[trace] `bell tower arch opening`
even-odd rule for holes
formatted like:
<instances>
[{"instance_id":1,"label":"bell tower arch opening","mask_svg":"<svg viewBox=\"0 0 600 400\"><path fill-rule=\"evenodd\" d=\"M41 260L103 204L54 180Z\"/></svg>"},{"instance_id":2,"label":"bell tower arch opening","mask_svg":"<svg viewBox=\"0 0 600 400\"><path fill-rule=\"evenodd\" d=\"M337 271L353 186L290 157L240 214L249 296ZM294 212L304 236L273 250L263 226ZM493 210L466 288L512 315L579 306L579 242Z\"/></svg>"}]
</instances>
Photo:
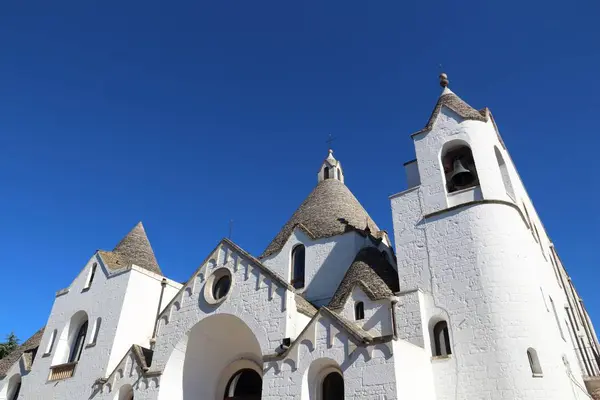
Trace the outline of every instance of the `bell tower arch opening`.
<instances>
[{"instance_id":1,"label":"bell tower arch opening","mask_svg":"<svg viewBox=\"0 0 600 400\"><path fill-rule=\"evenodd\" d=\"M447 193L452 193L461 190L477 186L479 185L479 181L476 167L471 148L465 141L453 141L445 145L442 151L442 155L441 160L446 183L446 187Z\"/></svg>"}]
</instances>

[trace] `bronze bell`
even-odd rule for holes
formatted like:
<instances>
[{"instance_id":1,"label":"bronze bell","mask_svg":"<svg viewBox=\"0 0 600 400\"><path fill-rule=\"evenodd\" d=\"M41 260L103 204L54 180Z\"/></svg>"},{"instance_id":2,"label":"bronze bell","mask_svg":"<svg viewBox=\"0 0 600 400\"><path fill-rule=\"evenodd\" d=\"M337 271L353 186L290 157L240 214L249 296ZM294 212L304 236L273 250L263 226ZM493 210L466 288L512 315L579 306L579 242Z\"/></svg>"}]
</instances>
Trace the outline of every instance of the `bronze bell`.
<instances>
[{"instance_id":1,"label":"bronze bell","mask_svg":"<svg viewBox=\"0 0 600 400\"><path fill-rule=\"evenodd\" d=\"M453 184L456 188L459 188L468 186L474 182L475 178L474 174L469 170L464 167L459 159L455 159L454 161L452 175L451 173L450 179Z\"/></svg>"}]
</instances>

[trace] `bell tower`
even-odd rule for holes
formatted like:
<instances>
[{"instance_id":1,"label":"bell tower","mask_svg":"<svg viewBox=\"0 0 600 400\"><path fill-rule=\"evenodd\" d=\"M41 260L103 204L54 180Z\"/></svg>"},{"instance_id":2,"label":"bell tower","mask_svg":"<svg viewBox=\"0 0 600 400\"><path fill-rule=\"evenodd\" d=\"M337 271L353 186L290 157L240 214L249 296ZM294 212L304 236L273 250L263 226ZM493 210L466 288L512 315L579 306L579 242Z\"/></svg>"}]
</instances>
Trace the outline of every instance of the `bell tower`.
<instances>
[{"instance_id":1,"label":"bell tower","mask_svg":"<svg viewBox=\"0 0 600 400\"><path fill-rule=\"evenodd\" d=\"M323 162L320 169L318 173L318 182L328 179L335 179L340 181L344 184L344 177L343 170L341 164L333 155L333 150L329 148L328 155Z\"/></svg>"},{"instance_id":2,"label":"bell tower","mask_svg":"<svg viewBox=\"0 0 600 400\"><path fill-rule=\"evenodd\" d=\"M447 74L440 74L442 92L426 126L411 135L415 147L416 159L405 164L408 189L390 197L391 201L398 272L401 291L398 304L399 312L411 313L419 307L418 317L397 318L399 337L425 349L432 355L432 369L436 394L441 398L475 399L485 392L488 399L517 398L573 399L573 382L565 370L562 354L574 365L573 345L563 333L566 314L550 311L546 304L564 304L566 300L558 282L548 250L549 240L500 136L489 108L475 110L450 90ZM477 393L460 383L472 380L473 373L478 375ZM538 370L537 354L543 361L543 380Z\"/></svg>"},{"instance_id":3,"label":"bell tower","mask_svg":"<svg viewBox=\"0 0 600 400\"><path fill-rule=\"evenodd\" d=\"M489 109L476 110L465 102L450 89L447 74L440 74L440 83L443 90L428 122L424 128L412 134L417 159L406 164L409 186L420 184L424 193L423 206L426 213L439 211L469 202L490 199L510 201L514 202L513 182L518 181L518 176L507 153Z\"/></svg>"}]
</instances>

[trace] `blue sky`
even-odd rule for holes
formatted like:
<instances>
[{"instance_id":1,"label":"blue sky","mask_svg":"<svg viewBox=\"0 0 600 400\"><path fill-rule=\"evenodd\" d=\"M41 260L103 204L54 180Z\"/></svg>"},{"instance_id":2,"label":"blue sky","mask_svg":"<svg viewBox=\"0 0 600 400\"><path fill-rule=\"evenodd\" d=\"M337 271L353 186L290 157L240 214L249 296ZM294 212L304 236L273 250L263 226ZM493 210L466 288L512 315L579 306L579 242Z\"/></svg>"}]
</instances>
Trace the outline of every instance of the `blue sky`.
<instances>
[{"instance_id":1,"label":"blue sky","mask_svg":"<svg viewBox=\"0 0 600 400\"><path fill-rule=\"evenodd\" d=\"M111 249L138 220L143 221L164 273L184 282L228 230L229 219L234 219L233 239L252 254L260 253L316 183L316 172L327 151L326 136L333 133L335 154L344 164L346 182L380 227L392 231L389 196L406 188L402 163L415 157L410 134L424 126L440 92L437 80L440 62L449 75L451 88L474 107L491 107L503 137L547 229L596 322L600 323L598 235L597 114L600 104L598 2L514 1L495 2L301 1L54 2L35 0L0 4L0 244L0 266L3 278L0 302L5 305L0 324L2 337L13 329L23 340L46 323L56 290L67 286L97 249Z\"/></svg>"}]
</instances>

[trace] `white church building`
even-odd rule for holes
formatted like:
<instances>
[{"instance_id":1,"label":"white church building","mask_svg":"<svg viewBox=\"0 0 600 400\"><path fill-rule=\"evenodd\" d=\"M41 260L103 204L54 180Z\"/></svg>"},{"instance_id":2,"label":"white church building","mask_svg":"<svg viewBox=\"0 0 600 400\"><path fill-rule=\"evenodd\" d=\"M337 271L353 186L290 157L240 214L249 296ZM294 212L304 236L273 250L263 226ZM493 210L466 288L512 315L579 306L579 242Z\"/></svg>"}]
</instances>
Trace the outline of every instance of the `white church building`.
<instances>
[{"instance_id":1,"label":"white church building","mask_svg":"<svg viewBox=\"0 0 600 400\"><path fill-rule=\"evenodd\" d=\"M85 264L68 287L58 291L46 325L0 362L0 400L193 400L332 400L343 399L478 400L523 399L558 400L589 399L600 384L600 347L590 318L537 214L505 146L489 109L474 110L449 89L446 75L440 76L443 89L426 127L412 134L417 158L404 164L409 187L391 196L394 248L389 234L378 227L346 185L343 167L330 150L318 173L316 186L260 256L251 255L229 240L224 238L182 285L166 277L159 266L142 223L137 224L111 251L97 251Z\"/></svg>"}]
</instances>

